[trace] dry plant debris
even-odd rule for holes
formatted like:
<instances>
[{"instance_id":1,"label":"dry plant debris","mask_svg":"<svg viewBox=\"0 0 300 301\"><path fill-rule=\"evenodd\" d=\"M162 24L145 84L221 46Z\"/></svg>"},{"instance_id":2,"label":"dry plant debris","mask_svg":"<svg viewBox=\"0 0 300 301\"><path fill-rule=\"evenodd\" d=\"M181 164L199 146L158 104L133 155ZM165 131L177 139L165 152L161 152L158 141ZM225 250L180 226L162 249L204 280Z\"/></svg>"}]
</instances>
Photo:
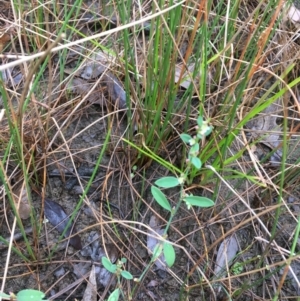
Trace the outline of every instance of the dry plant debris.
<instances>
[{"instance_id":1,"label":"dry plant debris","mask_svg":"<svg viewBox=\"0 0 300 301\"><path fill-rule=\"evenodd\" d=\"M70 244L76 249L81 251L82 247L80 236L77 234L73 234L77 232L76 231L74 224L70 222L70 220L68 216L65 212L63 208L57 203L49 199L45 199L44 203L45 205L44 209L45 217L55 228L60 234L64 233L65 237L67 237L71 236L70 240ZM70 226L67 228L68 224Z\"/></svg>"},{"instance_id":2,"label":"dry plant debris","mask_svg":"<svg viewBox=\"0 0 300 301\"><path fill-rule=\"evenodd\" d=\"M97 87L94 87L96 93L92 93L86 100L93 104L98 104L102 106L108 104L103 102L103 97L100 97L101 91L102 90L101 85L106 85L109 97L113 106L115 106L120 109L124 109L127 107L126 102L126 94L124 90L120 81L108 70L110 66L109 60L105 54L101 52L93 54L88 62L82 65L79 69L72 73L79 76L81 78L74 78L70 83L68 87L71 92L84 96L93 88L94 84L87 81L94 80L100 77L100 82L98 82Z\"/></svg>"}]
</instances>

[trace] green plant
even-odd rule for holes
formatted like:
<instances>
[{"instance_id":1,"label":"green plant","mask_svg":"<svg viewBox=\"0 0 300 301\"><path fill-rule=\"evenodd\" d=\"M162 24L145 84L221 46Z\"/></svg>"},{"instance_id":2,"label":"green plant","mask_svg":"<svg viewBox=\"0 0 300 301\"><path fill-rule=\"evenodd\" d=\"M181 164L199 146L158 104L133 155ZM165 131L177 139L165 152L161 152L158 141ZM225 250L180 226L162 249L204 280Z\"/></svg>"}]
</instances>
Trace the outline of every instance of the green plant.
<instances>
[{"instance_id":1,"label":"green plant","mask_svg":"<svg viewBox=\"0 0 300 301\"><path fill-rule=\"evenodd\" d=\"M232 271L233 275L238 275L242 273L244 269L244 264L241 262L236 262L232 267Z\"/></svg>"},{"instance_id":2,"label":"green plant","mask_svg":"<svg viewBox=\"0 0 300 301\"><path fill-rule=\"evenodd\" d=\"M179 178L171 176L161 178L155 181L156 186L151 186L151 192L154 198L159 205L170 212L171 214L164 233L164 237L167 238L167 232L175 215L177 212L182 202L184 202L189 210L192 206L201 207L210 207L214 205L213 201L205 197L197 196L185 192L184 185L186 184L190 185L193 178L194 171L201 169L202 163L199 157L200 147L200 141L210 134L212 131L212 127L208 125L208 121L204 121L202 117L198 116L197 120L196 135L193 137L185 133L180 135L181 139L190 146L186 162L186 168L181 174ZM163 243L158 244L153 253L152 261L158 258L162 252L163 252L167 265L170 267L175 263L175 252L172 245L167 241L161 242ZM175 208L172 208L166 196L162 191L161 188L172 188L180 186L180 198Z\"/></svg>"},{"instance_id":3,"label":"green plant","mask_svg":"<svg viewBox=\"0 0 300 301\"><path fill-rule=\"evenodd\" d=\"M155 181L156 186L151 186L151 192L154 198L159 205L171 213L171 214L163 235L164 240L160 242L155 246L150 263L145 269L139 279L134 280L139 283L152 265L161 255L163 253L167 266L172 267L175 262L176 256L173 245L167 240L167 232L177 211L182 203L183 201L189 210L192 206L205 208L213 206L214 202L208 198L204 197L196 196L186 193L184 188L185 184L191 184L193 177L193 171L201 169L202 163L199 157L200 147L200 141L211 133L213 128L208 125L208 121L204 121L200 115L197 119L196 133L193 137L187 134L181 134L180 136L183 142L189 145L188 155L186 162L186 167L179 177L169 176L163 177ZM127 259L123 258L115 264L111 263L109 259L103 256L102 261L103 266L109 271L117 275L119 286L121 276L129 280L133 279L132 275L127 271L122 268ZM161 188L172 188L180 186L180 198L175 208L172 208L166 196L162 191ZM117 288L109 297L108 301L118 300L121 289Z\"/></svg>"},{"instance_id":4,"label":"green plant","mask_svg":"<svg viewBox=\"0 0 300 301\"><path fill-rule=\"evenodd\" d=\"M119 288L115 289L111 294L108 299L108 301L116 301L119 299L120 293L123 294L123 292L121 289L121 283L120 285L121 276L126 279L128 280L132 280L133 278L132 274L129 272L123 269L124 263L125 265L127 261L126 258L122 258L118 260L116 264L114 264L106 257L102 257L102 263L105 268L110 272L116 275L117 277L118 284Z\"/></svg>"},{"instance_id":5,"label":"green plant","mask_svg":"<svg viewBox=\"0 0 300 301\"><path fill-rule=\"evenodd\" d=\"M105 268L110 272L113 273L117 276L119 282L120 280L120 276L124 277L125 279L129 280L133 279L133 277L130 272L127 271L123 269L123 265L127 262L126 258L121 258L121 260L118 260L116 264L111 263L111 262L108 258L104 257L102 257L102 263Z\"/></svg>"},{"instance_id":6,"label":"green plant","mask_svg":"<svg viewBox=\"0 0 300 301\"><path fill-rule=\"evenodd\" d=\"M3 293L0 292L0 297L4 299L4 300L19 301L46 301L48 300L44 299L45 295L43 292L36 290L28 289L24 289L26 290L21 290L21 291L17 293L17 295L10 293L10 295Z\"/></svg>"}]
</instances>

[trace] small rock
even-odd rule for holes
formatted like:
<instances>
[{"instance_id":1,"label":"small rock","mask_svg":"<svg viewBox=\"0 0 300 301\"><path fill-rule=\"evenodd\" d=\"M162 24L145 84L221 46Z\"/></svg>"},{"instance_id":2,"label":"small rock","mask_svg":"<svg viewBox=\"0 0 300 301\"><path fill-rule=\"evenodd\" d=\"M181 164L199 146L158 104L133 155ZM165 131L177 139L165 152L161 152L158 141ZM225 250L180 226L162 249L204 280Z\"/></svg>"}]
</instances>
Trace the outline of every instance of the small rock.
<instances>
[{"instance_id":1,"label":"small rock","mask_svg":"<svg viewBox=\"0 0 300 301\"><path fill-rule=\"evenodd\" d=\"M91 264L89 263L77 263L79 264L74 264L73 272L78 279L80 278L91 270Z\"/></svg>"},{"instance_id":2,"label":"small rock","mask_svg":"<svg viewBox=\"0 0 300 301\"><path fill-rule=\"evenodd\" d=\"M288 203L294 203L296 199L294 198L296 197L289 196L287 200Z\"/></svg>"},{"instance_id":3,"label":"small rock","mask_svg":"<svg viewBox=\"0 0 300 301\"><path fill-rule=\"evenodd\" d=\"M58 278L63 277L61 276L65 275L65 269L62 267L58 269L54 272L54 276Z\"/></svg>"}]
</instances>

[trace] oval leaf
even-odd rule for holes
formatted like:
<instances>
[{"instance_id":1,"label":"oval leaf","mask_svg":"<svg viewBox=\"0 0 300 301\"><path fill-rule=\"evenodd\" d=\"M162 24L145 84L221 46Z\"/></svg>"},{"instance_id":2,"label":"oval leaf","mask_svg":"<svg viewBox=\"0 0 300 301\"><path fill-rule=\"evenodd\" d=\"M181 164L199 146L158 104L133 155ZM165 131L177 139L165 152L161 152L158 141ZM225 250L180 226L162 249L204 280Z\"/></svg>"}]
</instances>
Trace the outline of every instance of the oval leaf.
<instances>
[{"instance_id":1,"label":"oval leaf","mask_svg":"<svg viewBox=\"0 0 300 301\"><path fill-rule=\"evenodd\" d=\"M151 187L151 192L154 198L158 203L161 206L165 209L171 212L171 207L166 197L161 191L161 190L154 186Z\"/></svg>"},{"instance_id":2,"label":"oval leaf","mask_svg":"<svg viewBox=\"0 0 300 301\"><path fill-rule=\"evenodd\" d=\"M123 270L121 273L121 274L124 278L128 280L132 280L133 278L132 274L130 272Z\"/></svg>"},{"instance_id":3,"label":"oval leaf","mask_svg":"<svg viewBox=\"0 0 300 301\"><path fill-rule=\"evenodd\" d=\"M89 276L89 280L87 281L87 285L84 291L84 293L82 297L82 301L97 301L97 280L100 285L98 278L96 281L96 269L95 265L92 265L91 271ZM102 268L99 269L103 269L101 270L105 272L105 277L107 274L107 278L110 278L111 276L109 272ZM84 269L84 267L82 266L77 266L80 274L82 275L83 274L82 269Z\"/></svg>"},{"instance_id":4,"label":"oval leaf","mask_svg":"<svg viewBox=\"0 0 300 301\"><path fill-rule=\"evenodd\" d=\"M27 300L34 301L42 301L45 295L43 292L36 290L28 289L26 289L21 291L16 295L17 297L17 301L29 301Z\"/></svg>"},{"instance_id":5,"label":"oval leaf","mask_svg":"<svg viewBox=\"0 0 300 301\"><path fill-rule=\"evenodd\" d=\"M169 188L178 186L179 184L178 178L170 176L168 177L164 177L155 181L155 184L160 187L165 188Z\"/></svg>"},{"instance_id":6,"label":"oval leaf","mask_svg":"<svg viewBox=\"0 0 300 301\"><path fill-rule=\"evenodd\" d=\"M190 149L190 153L198 154L199 152L200 147L198 143L195 143L195 145L194 143Z\"/></svg>"},{"instance_id":7,"label":"oval leaf","mask_svg":"<svg viewBox=\"0 0 300 301\"><path fill-rule=\"evenodd\" d=\"M166 262L169 267L172 267L175 261L175 256L176 258L174 247L170 243L166 242L165 242L163 246L163 250L165 259Z\"/></svg>"},{"instance_id":8,"label":"oval leaf","mask_svg":"<svg viewBox=\"0 0 300 301\"><path fill-rule=\"evenodd\" d=\"M189 204L193 206L204 207L210 207L214 205L214 202L211 200L205 197L193 196L188 196L183 199L189 203Z\"/></svg>"},{"instance_id":9,"label":"oval leaf","mask_svg":"<svg viewBox=\"0 0 300 301\"><path fill-rule=\"evenodd\" d=\"M183 142L188 143L189 143L189 141L193 138L189 135L184 133L180 135L180 136L183 141Z\"/></svg>"},{"instance_id":10,"label":"oval leaf","mask_svg":"<svg viewBox=\"0 0 300 301\"><path fill-rule=\"evenodd\" d=\"M214 273L217 278L221 278L227 274L226 270L228 266L230 266L236 255L239 251L239 246L238 241L235 235L230 236L232 237L227 238L220 244L215 263L215 266Z\"/></svg>"},{"instance_id":11,"label":"oval leaf","mask_svg":"<svg viewBox=\"0 0 300 301\"><path fill-rule=\"evenodd\" d=\"M112 294L109 296L108 301L118 301L120 293L119 287L118 289L114 290Z\"/></svg>"},{"instance_id":12,"label":"oval leaf","mask_svg":"<svg viewBox=\"0 0 300 301\"><path fill-rule=\"evenodd\" d=\"M203 117L201 116L200 115L197 119L197 123L200 128L202 127L203 123Z\"/></svg>"},{"instance_id":13,"label":"oval leaf","mask_svg":"<svg viewBox=\"0 0 300 301\"><path fill-rule=\"evenodd\" d=\"M201 160L197 157L192 157L191 160L191 162L195 168L200 169L202 165Z\"/></svg>"},{"instance_id":14,"label":"oval leaf","mask_svg":"<svg viewBox=\"0 0 300 301\"><path fill-rule=\"evenodd\" d=\"M107 269L109 272L114 273L115 273L117 268L116 265L111 263L111 262L108 258L104 257L103 256L101 260L102 262L102 263L106 270Z\"/></svg>"}]
</instances>

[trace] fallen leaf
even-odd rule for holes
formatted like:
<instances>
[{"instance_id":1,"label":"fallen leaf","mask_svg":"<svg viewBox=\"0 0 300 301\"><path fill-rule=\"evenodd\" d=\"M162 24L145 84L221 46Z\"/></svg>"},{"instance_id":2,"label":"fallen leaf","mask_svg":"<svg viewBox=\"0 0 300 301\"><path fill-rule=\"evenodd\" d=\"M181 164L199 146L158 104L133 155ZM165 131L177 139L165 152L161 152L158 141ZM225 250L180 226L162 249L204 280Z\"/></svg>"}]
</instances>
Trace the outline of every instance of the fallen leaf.
<instances>
[{"instance_id":1,"label":"fallen leaf","mask_svg":"<svg viewBox=\"0 0 300 301\"><path fill-rule=\"evenodd\" d=\"M298 23L300 23L300 11L295 5L295 3L293 3L289 9L288 8L287 17L296 25Z\"/></svg>"},{"instance_id":2,"label":"fallen leaf","mask_svg":"<svg viewBox=\"0 0 300 301\"><path fill-rule=\"evenodd\" d=\"M0 32L0 53L1 53L6 45L10 40L11 39L9 34L5 32Z\"/></svg>"},{"instance_id":3,"label":"fallen leaf","mask_svg":"<svg viewBox=\"0 0 300 301\"><path fill-rule=\"evenodd\" d=\"M80 253L82 256L91 258L93 262L100 263L102 258L108 256L111 263L115 263L118 258L119 252L114 244L106 244L106 248L103 247L101 243L101 238L98 232L92 231L89 235L85 244L85 246ZM95 272L96 282L99 287L106 287L110 283L112 276L114 275L102 266L97 265L95 268ZM80 275L80 268L76 273ZM106 255L105 248L107 252ZM75 274L75 269L74 272Z\"/></svg>"},{"instance_id":4,"label":"fallen leaf","mask_svg":"<svg viewBox=\"0 0 300 301\"><path fill-rule=\"evenodd\" d=\"M69 71L68 69L66 73L75 75L81 78L75 78L69 83L68 88L71 92L84 96L91 90L94 84L94 83L89 82L101 76L99 86L95 87L93 92L89 95L87 100L91 103L96 104L104 105L108 106L101 92L98 92L103 90L102 85L106 85L109 97L113 105L117 105L116 106L121 109L125 109L127 107L126 100L126 93L121 83L116 76L109 71L109 67L112 63L112 59L102 52L99 52L92 54L88 61L80 66L76 71Z\"/></svg>"},{"instance_id":5,"label":"fallen leaf","mask_svg":"<svg viewBox=\"0 0 300 301\"><path fill-rule=\"evenodd\" d=\"M235 235L230 236L232 237L227 238L220 244L217 255L214 272L216 278L220 278L226 275L227 273L227 267L231 266L232 261L235 257L239 250L239 248L237 240ZM221 293L222 286L218 283L217 282L214 288L217 295Z\"/></svg>"},{"instance_id":6,"label":"fallen leaf","mask_svg":"<svg viewBox=\"0 0 300 301\"><path fill-rule=\"evenodd\" d=\"M79 262L81 263L74 264L73 267L73 272L75 276L79 279L81 278L91 270L91 263L89 262Z\"/></svg>"},{"instance_id":7,"label":"fallen leaf","mask_svg":"<svg viewBox=\"0 0 300 301\"><path fill-rule=\"evenodd\" d=\"M21 72L16 72L18 71L11 69L13 68L9 68L2 71L1 72L1 78L5 84L6 85L9 87L13 87L20 84L23 79L23 76ZM0 43L1 45L1 41Z\"/></svg>"},{"instance_id":8,"label":"fallen leaf","mask_svg":"<svg viewBox=\"0 0 300 301\"><path fill-rule=\"evenodd\" d=\"M148 254L152 257L154 251L156 247L161 241L159 238L159 236L163 235L165 231L165 229L160 228L159 224L159 220L157 216L153 215L152 215L149 222L149 225L152 230L148 230L147 241ZM154 263L157 268L157 269L165 271L167 266L163 252L161 252L160 256L156 259ZM156 236L158 237L156 239L155 235Z\"/></svg>"},{"instance_id":9,"label":"fallen leaf","mask_svg":"<svg viewBox=\"0 0 300 301\"><path fill-rule=\"evenodd\" d=\"M195 65L196 64L192 64L188 67L189 73L185 68L185 66L181 64L182 65L176 65L175 68L175 83L177 83L180 77L181 71L182 73L182 68L184 68L184 71L179 84L182 87L186 89L188 89L188 88L192 82L193 81L192 75L194 71ZM199 81L199 77L195 79L194 80L197 84Z\"/></svg>"},{"instance_id":10,"label":"fallen leaf","mask_svg":"<svg viewBox=\"0 0 300 301\"><path fill-rule=\"evenodd\" d=\"M159 282L156 280L152 280L145 286L150 287L155 287L159 285Z\"/></svg>"},{"instance_id":11,"label":"fallen leaf","mask_svg":"<svg viewBox=\"0 0 300 301\"><path fill-rule=\"evenodd\" d=\"M93 264L92 269L89 278L89 280L83 296L82 301L97 301L97 286L95 272L95 267Z\"/></svg>"},{"instance_id":12,"label":"fallen leaf","mask_svg":"<svg viewBox=\"0 0 300 301\"><path fill-rule=\"evenodd\" d=\"M105 76L104 74L104 79L107 86L109 96L111 100L114 105L118 105L116 106L121 109L125 109L127 107L126 100L126 94L119 80L110 72L106 72Z\"/></svg>"},{"instance_id":13,"label":"fallen leaf","mask_svg":"<svg viewBox=\"0 0 300 301\"><path fill-rule=\"evenodd\" d=\"M48 219L51 224L55 227L57 231L61 234L63 233L69 221L70 220L68 216L65 212L62 206L55 202L49 199L45 199L45 203L44 212L46 219ZM82 249L81 239L80 239L79 235L75 235L70 238L70 243L75 249L80 250ZM77 232L76 231L74 226L72 222L70 226L68 229L65 233L65 237L69 237L71 234L72 230L72 234Z\"/></svg>"},{"instance_id":14,"label":"fallen leaf","mask_svg":"<svg viewBox=\"0 0 300 301\"><path fill-rule=\"evenodd\" d=\"M84 97L90 92L93 87L94 83L87 82L86 80L79 78L75 78L70 81L68 85L68 89L70 92L81 96ZM87 99L88 102L92 104L97 104L101 106L105 104L106 105L103 94L101 92L102 89L99 85L99 88L97 87L90 93Z\"/></svg>"},{"instance_id":15,"label":"fallen leaf","mask_svg":"<svg viewBox=\"0 0 300 301\"><path fill-rule=\"evenodd\" d=\"M114 277L114 274L111 273L103 267L97 266L95 268L96 279L97 285L99 285L101 287L107 287L107 284L108 286L110 282L112 277Z\"/></svg>"},{"instance_id":16,"label":"fallen leaf","mask_svg":"<svg viewBox=\"0 0 300 301\"><path fill-rule=\"evenodd\" d=\"M231 265L232 260L234 259L239 250L239 248L237 240L235 235L230 236L232 237L227 238L221 243L219 247L215 264L214 275L218 278L226 274L226 267Z\"/></svg>"},{"instance_id":17,"label":"fallen leaf","mask_svg":"<svg viewBox=\"0 0 300 301\"><path fill-rule=\"evenodd\" d=\"M17 184L17 185L13 187L13 193L15 197L14 199L17 207L19 202L18 212L21 219L28 219L30 216L31 211L31 207L29 203L27 191L25 186L23 186L23 182L22 184Z\"/></svg>"},{"instance_id":18,"label":"fallen leaf","mask_svg":"<svg viewBox=\"0 0 300 301\"><path fill-rule=\"evenodd\" d=\"M247 121L246 127L251 130L250 134L253 139L257 140L261 143L272 149L278 148L276 151L276 160L282 161L281 160L282 153L280 148L277 147L280 145L280 132L281 126L277 125L278 113L278 109L280 104L280 100L276 100L275 102L271 104L265 109L257 116L256 116L248 122Z\"/></svg>"},{"instance_id":19,"label":"fallen leaf","mask_svg":"<svg viewBox=\"0 0 300 301\"><path fill-rule=\"evenodd\" d=\"M82 78L88 80L94 79L102 74L107 68L102 63L98 62L92 62L86 65L85 65L80 76Z\"/></svg>"}]
</instances>

